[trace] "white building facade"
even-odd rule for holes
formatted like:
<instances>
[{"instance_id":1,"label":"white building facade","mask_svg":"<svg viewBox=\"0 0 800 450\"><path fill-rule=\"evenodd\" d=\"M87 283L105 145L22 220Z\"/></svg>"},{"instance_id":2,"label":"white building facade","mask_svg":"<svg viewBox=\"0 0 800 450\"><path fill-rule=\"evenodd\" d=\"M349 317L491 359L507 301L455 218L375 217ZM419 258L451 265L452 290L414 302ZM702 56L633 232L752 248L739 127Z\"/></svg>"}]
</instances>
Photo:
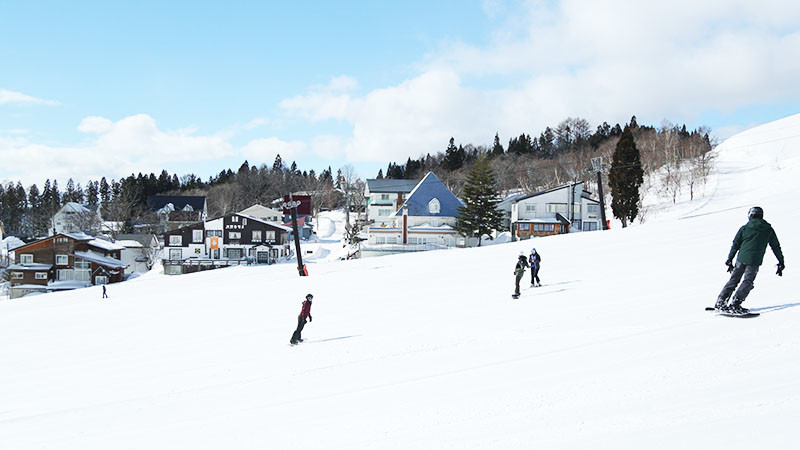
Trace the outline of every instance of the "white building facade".
<instances>
[{"instance_id":1,"label":"white building facade","mask_svg":"<svg viewBox=\"0 0 800 450\"><path fill-rule=\"evenodd\" d=\"M602 229L600 210L600 202L592 198L590 192L584 190L584 182L578 182L517 198L511 205L511 222L512 236L521 239L569 232L594 231Z\"/></svg>"}]
</instances>

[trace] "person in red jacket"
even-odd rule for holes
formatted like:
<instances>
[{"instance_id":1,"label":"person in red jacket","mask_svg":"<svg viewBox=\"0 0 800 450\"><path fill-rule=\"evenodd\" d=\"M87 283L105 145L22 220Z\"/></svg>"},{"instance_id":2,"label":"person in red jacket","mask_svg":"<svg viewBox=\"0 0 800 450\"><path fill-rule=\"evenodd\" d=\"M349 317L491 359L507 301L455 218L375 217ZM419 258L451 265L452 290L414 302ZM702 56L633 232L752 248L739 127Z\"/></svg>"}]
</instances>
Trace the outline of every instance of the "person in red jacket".
<instances>
[{"instance_id":1,"label":"person in red jacket","mask_svg":"<svg viewBox=\"0 0 800 450\"><path fill-rule=\"evenodd\" d=\"M290 343L293 345L303 341L301 337L301 333L307 321L312 321L312 317L310 313L312 302L313 296L312 294L308 294L305 301L302 304L302 308L300 313L298 317L298 323L297 328L293 334L291 338Z\"/></svg>"}]
</instances>

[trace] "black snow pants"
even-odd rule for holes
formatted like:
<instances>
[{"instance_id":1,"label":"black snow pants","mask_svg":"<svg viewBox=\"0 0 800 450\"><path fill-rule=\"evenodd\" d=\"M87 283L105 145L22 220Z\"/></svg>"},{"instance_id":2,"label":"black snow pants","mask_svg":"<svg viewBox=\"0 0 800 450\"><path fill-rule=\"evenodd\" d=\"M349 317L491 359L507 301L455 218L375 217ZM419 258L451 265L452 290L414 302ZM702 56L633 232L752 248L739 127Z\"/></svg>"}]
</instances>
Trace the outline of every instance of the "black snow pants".
<instances>
[{"instance_id":1,"label":"black snow pants","mask_svg":"<svg viewBox=\"0 0 800 450\"><path fill-rule=\"evenodd\" d=\"M540 266L536 265L531 268L531 283L532 285L536 283L540 284L540 281L538 276L539 268L539 267Z\"/></svg>"},{"instance_id":2,"label":"black snow pants","mask_svg":"<svg viewBox=\"0 0 800 450\"><path fill-rule=\"evenodd\" d=\"M301 333L303 329L306 322L305 318L299 315L298 318L298 323L297 328L294 332L290 341L290 343L295 344L301 340Z\"/></svg>"},{"instance_id":3,"label":"black snow pants","mask_svg":"<svg viewBox=\"0 0 800 450\"><path fill-rule=\"evenodd\" d=\"M739 303L743 302L754 287L754 281L759 270L759 266L755 265L748 265L737 262L731 274L730 278L719 295L719 298L728 300L732 293L736 290L734 297ZM739 284L741 280L741 286Z\"/></svg>"}]
</instances>

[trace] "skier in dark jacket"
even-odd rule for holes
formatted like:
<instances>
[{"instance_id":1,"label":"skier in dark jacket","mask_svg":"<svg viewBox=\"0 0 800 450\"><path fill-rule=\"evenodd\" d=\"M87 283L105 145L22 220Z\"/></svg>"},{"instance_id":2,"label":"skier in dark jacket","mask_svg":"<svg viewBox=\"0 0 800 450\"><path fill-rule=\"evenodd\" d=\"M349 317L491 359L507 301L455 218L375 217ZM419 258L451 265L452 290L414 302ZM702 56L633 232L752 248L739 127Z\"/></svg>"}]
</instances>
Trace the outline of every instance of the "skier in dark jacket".
<instances>
[{"instance_id":1,"label":"skier in dark jacket","mask_svg":"<svg viewBox=\"0 0 800 450\"><path fill-rule=\"evenodd\" d=\"M540 280L538 276L539 270L540 270L541 258L536 249L533 248L529 257L529 261L531 268L531 286L541 286Z\"/></svg>"},{"instance_id":2,"label":"skier in dark jacket","mask_svg":"<svg viewBox=\"0 0 800 450\"><path fill-rule=\"evenodd\" d=\"M520 294L520 282L524 275L525 270L529 265L525 255L521 252L518 259L514 272L515 278L515 292L514 297L518 297Z\"/></svg>"},{"instance_id":3,"label":"skier in dark jacket","mask_svg":"<svg viewBox=\"0 0 800 450\"><path fill-rule=\"evenodd\" d=\"M770 246L778 261L777 270L777 275L781 276L785 267L783 254L776 234L770 224L763 219L763 210L759 207L753 207L748 211L749 222L740 228L735 237L727 259L725 263L732 275L720 293L715 307L717 310L728 311L738 314L743 314L750 311L741 306L754 286L754 282L768 245ZM736 291L729 305L726 305L734 290ZM738 255L735 266L732 260L738 251Z\"/></svg>"},{"instance_id":4,"label":"skier in dark jacket","mask_svg":"<svg viewBox=\"0 0 800 450\"><path fill-rule=\"evenodd\" d=\"M312 302L313 296L312 294L308 294L305 301L302 304L302 308L300 313L298 317L298 323L297 328L293 334L291 338L290 343L293 345L303 341L301 337L301 333L307 321L312 321L312 317L310 313Z\"/></svg>"}]
</instances>

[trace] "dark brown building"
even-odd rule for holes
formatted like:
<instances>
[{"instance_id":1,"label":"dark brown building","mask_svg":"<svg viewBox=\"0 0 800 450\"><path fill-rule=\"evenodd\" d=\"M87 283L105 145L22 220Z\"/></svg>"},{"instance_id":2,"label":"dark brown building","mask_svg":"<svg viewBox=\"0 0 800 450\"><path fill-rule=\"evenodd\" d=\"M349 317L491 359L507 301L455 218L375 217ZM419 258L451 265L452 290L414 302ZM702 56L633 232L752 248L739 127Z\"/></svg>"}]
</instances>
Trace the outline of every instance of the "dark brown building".
<instances>
[{"instance_id":1,"label":"dark brown building","mask_svg":"<svg viewBox=\"0 0 800 450\"><path fill-rule=\"evenodd\" d=\"M123 247L82 233L62 233L18 247L14 249L15 257L14 264L9 267L11 282L11 297L16 298L31 292L45 292L83 287L95 284L105 284L123 281L125 265L120 259Z\"/></svg>"}]
</instances>

